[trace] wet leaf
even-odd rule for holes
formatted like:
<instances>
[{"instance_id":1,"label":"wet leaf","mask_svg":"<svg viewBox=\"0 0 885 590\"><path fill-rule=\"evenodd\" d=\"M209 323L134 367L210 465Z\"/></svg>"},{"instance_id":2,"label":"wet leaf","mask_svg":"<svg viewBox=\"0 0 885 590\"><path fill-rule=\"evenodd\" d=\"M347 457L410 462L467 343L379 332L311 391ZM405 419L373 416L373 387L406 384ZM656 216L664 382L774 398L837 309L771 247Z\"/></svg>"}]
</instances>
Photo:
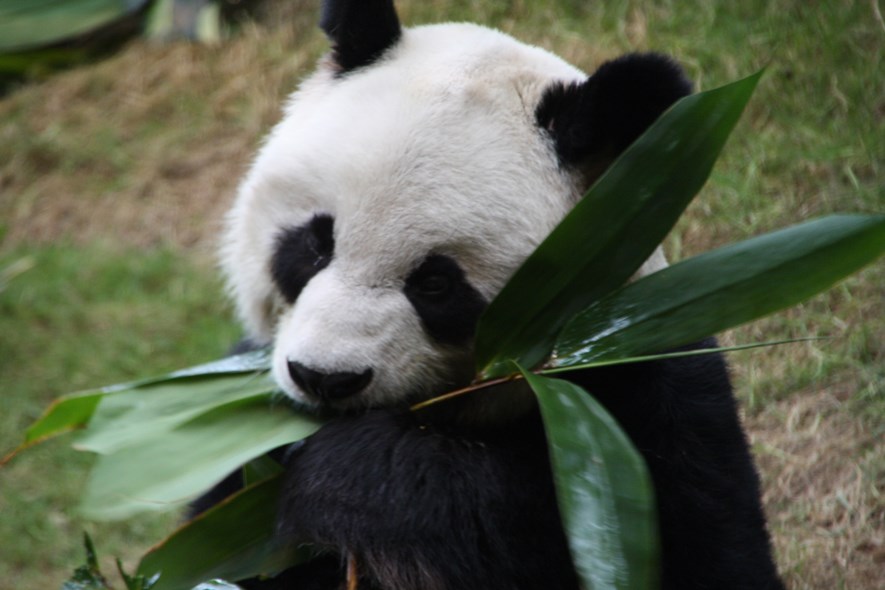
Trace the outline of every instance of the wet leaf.
<instances>
[{"instance_id":1,"label":"wet leaf","mask_svg":"<svg viewBox=\"0 0 885 590\"><path fill-rule=\"evenodd\" d=\"M71 578L63 583L62 590L110 590L106 581L100 571L96 554L92 540L88 534L84 534L84 546L86 554L86 564L77 568Z\"/></svg>"},{"instance_id":2,"label":"wet leaf","mask_svg":"<svg viewBox=\"0 0 885 590\"><path fill-rule=\"evenodd\" d=\"M282 478L277 476L248 487L205 512L184 525L144 556L138 568L139 573L144 576L161 574L153 590L188 590L202 583L201 588L236 588L229 585L214 585L208 582L214 578L239 580L260 575L272 575L311 557L308 551L285 546L276 538L274 525Z\"/></svg>"},{"instance_id":3,"label":"wet leaf","mask_svg":"<svg viewBox=\"0 0 885 590\"><path fill-rule=\"evenodd\" d=\"M267 386L261 386L260 378L255 373L269 370L268 351L262 350L234 356L188 368L165 375L128 383L118 384L94 390L68 394L55 400L39 419L27 429L23 443L0 461L0 465L7 463L17 454L32 445L56 436L87 427L91 423L101 403L102 410L97 413L103 417L109 432L103 433L100 427L93 428L84 438L84 447L90 447L89 438L93 439L97 452L101 452L103 436L113 445L114 431L125 439L128 435L125 431L132 426L133 421L119 421L107 419L109 413L136 419L133 435L158 427L163 428L182 422L199 413L199 409L210 409L231 400L261 391L270 395L275 388L266 380ZM246 375L238 381L249 386L249 391L238 393L230 387L237 382L236 375ZM164 425L138 424L141 418L158 417ZM178 417L168 415L176 405L180 413ZM218 401L213 391L223 392ZM119 396L120 400L109 398Z\"/></svg>"},{"instance_id":4,"label":"wet leaf","mask_svg":"<svg viewBox=\"0 0 885 590\"><path fill-rule=\"evenodd\" d=\"M828 288L885 253L885 216L837 215L812 221L721 248L686 260L628 285L592 305L575 317L563 331L556 345L551 367L566 367L663 351L698 340L715 333L793 305Z\"/></svg>"},{"instance_id":5,"label":"wet leaf","mask_svg":"<svg viewBox=\"0 0 885 590\"><path fill-rule=\"evenodd\" d=\"M219 407L173 429L140 439L137 443L99 457L90 475L80 509L88 517L99 519L121 519L140 512L173 509L181 506L211 487L240 466L272 449L304 438L319 428L320 423L315 418L293 412L288 406L272 406L263 398L241 400Z\"/></svg>"},{"instance_id":6,"label":"wet leaf","mask_svg":"<svg viewBox=\"0 0 885 590\"><path fill-rule=\"evenodd\" d=\"M141 439L155 437L214 409L236 401L252 399L264 399L267 404L277 388L267 374L211 374L205 377L196 377L160 382L132 389L103 397L93 415L88 427L74 445L78 449L107 454L120 448L138 443Z\"/></svg>"},{"instance_id":7,"label":"wet leaf","mask_svg":"<svg viewBox=\"0 0 885 590\"><path fill-rule=\"evenodd\" d=\"M570 382L539 376L523 370L523 375L537 396L546 429L559 506L572 554L573 561L585 588L589 590L650 590L656 587L658 576L658 541L655 506L651 479L643 460L630 441L607 411L584 390Z\"/></svg>"},{"instance_id":8,"label":"wet leaf","mask_svg":"<svg viewBox=\"0 0 885 590\"><path fill-rule=\"evenodd\" d=\"M483 379L506 375L512 368L511 359L527 367L535 367L548 356L558 333L573 315L626 282L661 242L685 208L707 179L714 163L761 77L760 72L735 83L684 98L665 113L625 152L593 186L584 198L525 262L491 304L480 320L477 336L477 365Z\"/></svg>"}]
</instances>

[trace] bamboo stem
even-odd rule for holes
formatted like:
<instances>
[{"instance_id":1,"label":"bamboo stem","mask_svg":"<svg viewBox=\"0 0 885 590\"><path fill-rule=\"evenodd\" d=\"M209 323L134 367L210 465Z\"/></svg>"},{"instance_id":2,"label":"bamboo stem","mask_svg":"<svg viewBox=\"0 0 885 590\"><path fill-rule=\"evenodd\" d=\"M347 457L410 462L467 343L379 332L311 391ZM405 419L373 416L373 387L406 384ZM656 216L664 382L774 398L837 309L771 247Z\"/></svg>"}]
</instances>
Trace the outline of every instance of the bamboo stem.
<instances>
[{"instance_id":1,"label":"bamboo stem","mask_svg":"<svg viewBox=\"0 0 885 590\"><path fill-rule=\"evenodd\" d=\"M356 558L352 553L348 552L347 561L346 590L358 590L358 574Z\"/></svg>"}]
</instances>

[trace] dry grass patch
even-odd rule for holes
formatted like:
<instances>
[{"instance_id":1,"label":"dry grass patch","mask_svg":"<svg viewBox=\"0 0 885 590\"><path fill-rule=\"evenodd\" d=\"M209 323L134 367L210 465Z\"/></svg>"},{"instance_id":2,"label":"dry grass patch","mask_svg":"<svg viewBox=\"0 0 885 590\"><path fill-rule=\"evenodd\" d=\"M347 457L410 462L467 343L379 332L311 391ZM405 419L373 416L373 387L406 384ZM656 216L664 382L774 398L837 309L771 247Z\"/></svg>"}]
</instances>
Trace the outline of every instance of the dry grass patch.
<instances>
[{"instance_id":1,"label":"dry grass patch","mask_svg":"<svg viewBox=\"0 0 885 590\"><path fill-rule=\"evenodd\" d=\"M851 409L853 389L849 381L813 390L799 392L770 406L747 421L765 487L769 521L781 567L790 588L794 590L817 589L881 589L885 564L885 439L881 422L861 419Z\"/></svg>"},{"instance_id":2,"label":"dry grass patch","mask_svg":"<svg viewBox=\"0 0 885 590\"><path fill-rule=\"evenodd\" d=\"M297 28L270 32L252 27L231 43L216 48L178 43L166 47L138 41L112 59L58 76L42 84L26 87L0 103L0 184L0 207L5 211L6 236L2 247L64 240L81 243L107 238L138 246L165 244L190 248L200 245L212 247L220 218L263 133L279 116L281 100L322 47L318 34L296 39Z\"/></svg>"}]
</instances>

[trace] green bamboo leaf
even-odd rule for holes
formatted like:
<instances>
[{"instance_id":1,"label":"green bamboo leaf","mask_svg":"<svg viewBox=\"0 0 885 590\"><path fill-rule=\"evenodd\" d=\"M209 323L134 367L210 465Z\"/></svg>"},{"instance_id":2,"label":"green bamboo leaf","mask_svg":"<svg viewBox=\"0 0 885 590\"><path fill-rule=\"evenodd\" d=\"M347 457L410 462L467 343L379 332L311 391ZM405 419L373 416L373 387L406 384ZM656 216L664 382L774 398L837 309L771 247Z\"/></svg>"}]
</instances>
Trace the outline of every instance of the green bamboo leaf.
<instances>
[{"instance_id":1,"label":"green bamboo leaf","mask_svg":"<svg viewBox=\"0 0 885 590\"><path fill-rule=\"evenodd\" d=\"M97 391L105 393L114 393L135 388L198 377L211 378L217 376L264 372L270 371L270 352L267 348L241 354L229 356L223 358L178 370L165 374L123 383L106 386Z\"/></svg>"},{"instance_id":2,"label":"green bamboo leaf","mask_svg":"<svg viewBox=\"0 0 885 590\"><path fill-rule=\"evenodd\" d=\"M31 444L73 430L85 427L93 415L104 394L98 391L80 392L64 396L54 401L39 419L27 429L25 436L25 444Z\"/></svg>"},{"instance_id":3,"label":"green bamboo leaf","mask_svg":"<svg viewBox=\"0 0 885 590\"><path fill-rule=\"evenodd\" d=\"M20 51L48 45L74 38L109 24L128 15L135 13L147 4L148 0L4 0L0 5L0 52Z\"/></svg>"},{"instance_id":4,"label":"green bamboo leaf","mask_svg":"<svg viewBox=\"0 0 885 590\"><path fill-rule=\"evenodd\" d=\"M109 590L107 583L100 570L96 553L93 542L88 534L84 534L84 546L86 554L86 564L78 567L74 572L71 578L63 583L61 590Z\"/></svg>"},{"instance_id":5,"label":"green bamboo leaf","mask_svg":"<svg viewBox=\"0 0 885 590\"><path fill-rule=\"evenodd\" d=\"M585 197L526 261L495 299L481 318L477 334L477 365L483 380L505 375L512 369L510 359L532 368L547 357L560 330L574 314L623 284L662 241L687 205L707 179L714 163L756 86L762 71L743 80L680 100L641 136L592 187Z\"/></svg>"},{"instance_id":6,"label":"green bamboo leaf","mask_svg":"<svg viewBox=\"0 0 885 590\"><path fill-rule=\"evenodd\" d=\"M251 373L269 371L271 367L271 355L268 349L257 350L227 357L176 371L164 376L153 379L149 382L157 382L188 377L231 374Z\"/></svg>"},{"instance_id":7,"label":"green bamboo leaf","mask_svg":"<svg viewBox=\"0 0 885 590\"><path fill-rule=\"evenodd\" d=\"M710 348L701 348L654 354L623 357L619 356L615 358L600 360L594 360L581 364L562 366L554 366L551 362L551 366L538 370L537 373L543 375L554 375L581 369L586 369L626 364L641 363L650 361L699 356L729 352L735 352L767 347L804 342L824 340L824 337L807 337L770 341L756 342L748 344L729 346L718 346Z\"/></svg>"},{"instance_id":8,"label":"green bamboo leaf","mask_svg":"<svg viewBox=\"0 0 885 590\"><path fill-rule=\"evenodd\" d=\"M885 216L837 215L812 221L721 248L681 262L630 284L592 305L575 317L563 331L556 345L551 367L568 367L598 361L658 352L689 343L795 304L825 289L874 260L885 252Z\"/></svg>"},{"instance_id":9,"label":"green bamboo leaf","mask_svg":"<svg viewBox=\"0 0 885 590\"><path fill-rule=\"evenodd\" d=\"M242 475L245 485L250 485L278 475L284 471L283 466L267 454L254 459L246 464L242 468Z\"/></svg>"},{"instance_id":10,"label":"green bamboo leaf","mask_svg":"<svg viewBox=\"0 0 885 590\"><path fill-rule=\"evenodd\" d=\"M275 535L275 518L282 477L276 476L246 488L185 524L143 557L138 567L138 574L145 576L161 575L152 590L189 590L201 583L216 578L239 580L260 575L271 575L304 561L311 555L308 551L283 545Z\"/></svg>"},{"instance_id":11,"label":"green bamboo leaf","mask_svg":"<svg viewBox=\"0 0 885 590\"><path fill-rule=\"evenodd\" d=\"M215 400L218 391L230 390L227 376L249 374L249 378L243 381L254 380L253 373L269 370L269 355L266 349L229 357L173 372L162 376L109 386L98 389L68 394L56 399L37 421L28 428L22 444L0 460L0 466L4 465L30 446L69 432L87 427L100 406L105 409L116 408L122 413L121 404L129 404L143 414L135 414L137 427L133 434L149 428L149 424L140 424L141 420L149 418L151 407L141 408L158 401L161 407L154 409L154 415L162 421L162 405L167 399L162 395L153 398L150 394L156 390L173 389L172 383L180 389L180 404L197 406L209 402L202 407L206 409L226 403L229 399ZM124 402L109 402L108 397L117 396L128 396ZM83 446L92 448L88 438L95 435L100 429L92 429ZM109 422L110 429L125 430L123 426ZM184 420L168 421L172 425L190 418L185 415ZM243 393L243 397L255 392L253 388ZM95 447L96 452L102 452L100 444ZM201 391L209 395L200 395Z\"/></svg>"},{"instance_id":12,"label":"green bamboo leaf","mask_svg":"<svg viewBox=\"0 0 885 590\"><path fill-rule=\"evenodd\" d=\"M656 587L658 576L658 544L656 514L652 484L644 461L614 420L590 394L570 382L538 376L521 369L524 376L538 398L546 430L559 506L575 566L586 590L650 590Z\"/></svg>"},{"instance_id":13,"label":"green bamboo leaf","mask_svg":"<svg viewBox=\"0 0 885 590\"><path fill-rule=\"evenodd\" d=\"M139 512L175 509L188 502L242 465L274 448L299 440L315 432L320 426L318 419L293 412L289 407L269 405L264 398L253 398L230 403L210 411L169 431L140 439L137 443L99 457L89 477L81 504L81 511L88 517L98 519L123 519Z\"/></svg>"},{"instance_id":14,"label":"green bamboo leaf","mask_svg":"<svg viewBox=\"0 0 885 590\"><path fill-rule=\"evenodd\" d=\"M126 590L153 590L154 587L159 576L156 575L151 577L136 575L129 575L125 570L121 560L118 558L115 559L118 573L123 580L126 586Z\"/></svg>"},{"instance_id":15,"label":"green bamboo leaf","mask_svg":"<svg viewBox=\"0 0 885 590\"><path fill-rule=\"evenodd\" d=\"M214 374L207 377L169 380L104 396L101 400L87 428L74 445L76 449L106 454L157 436L212 410L236 401L262 398L267 404L278 389L267 374L225 375Z\"/></svg>"}]
</instances>

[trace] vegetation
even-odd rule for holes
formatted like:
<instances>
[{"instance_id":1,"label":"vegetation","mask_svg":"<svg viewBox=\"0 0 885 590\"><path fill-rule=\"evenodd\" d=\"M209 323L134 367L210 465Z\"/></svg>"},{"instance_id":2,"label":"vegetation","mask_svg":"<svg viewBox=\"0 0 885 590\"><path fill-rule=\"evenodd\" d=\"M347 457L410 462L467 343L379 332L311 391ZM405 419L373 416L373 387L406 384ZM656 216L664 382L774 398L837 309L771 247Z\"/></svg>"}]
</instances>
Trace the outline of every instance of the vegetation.
<instances>
[{"instance_id":1,"label":"vegetation","mask_svg":"<svg viewBox=\"0 0 885 590\"><path fill-rule=\"evenodd\" d=\"M292 2L274 22L292 23L287 29L254 28L222 48L132 45L114 59L21 89L0 102L0 205L3 241L0 251L0 364L5 397L0 446L11 449L27 423L59 392L136 378L217 357L237 336L224 305L209 255L218 220L259 136L277 118L279 101L324 48L312 4ZM769 72L707 186L668 242L675 259L830 211L882 211L885 200L882 164L885 159L885 80L872 74L882 69L885 29L869 3L834 2L825 7L785 1L714 5L703 3L465 2L400 2L405 22L462 19L488 23L553 50L589 70L602 59L632 49L659 49L680 58L703 89L713 87L769 64ZM785 314L726 335L726 343L821 335L832 339L733 355L733 365L765 485L771 524L783 572L793 588L872 588L881 585L885 504L876 490L885 480L885 339L884 266L881 262L835 290ZM19 588L55 588L81 560L80 531L84 523L69 515L85 472L84 459L55 444L5 470L0 537L6 558L0 566L0 583ZM169 524L153 519L105 530L88 523L101 554L133 558Z\"/></svg>"}]
</instances>

